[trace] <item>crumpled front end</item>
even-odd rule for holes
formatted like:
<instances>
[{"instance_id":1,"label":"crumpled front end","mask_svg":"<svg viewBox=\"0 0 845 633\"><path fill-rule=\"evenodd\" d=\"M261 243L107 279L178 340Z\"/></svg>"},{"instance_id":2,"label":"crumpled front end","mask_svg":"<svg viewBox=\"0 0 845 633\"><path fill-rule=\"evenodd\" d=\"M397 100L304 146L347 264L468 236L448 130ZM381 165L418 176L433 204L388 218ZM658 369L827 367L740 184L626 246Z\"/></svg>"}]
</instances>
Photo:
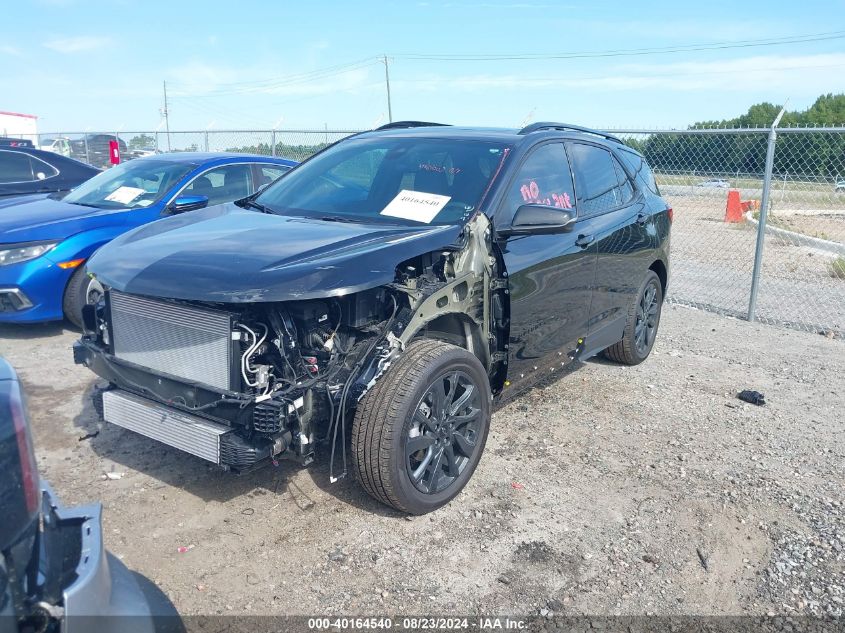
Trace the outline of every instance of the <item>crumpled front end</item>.
<instances>
[{"instance_id":1,"label":"crumpled front end","mask_svg":"<svg viewBox=\"0 0 845 633\"><path fill-rule=\"evenodd\" d=\"M95 406L107 421L237 472L280 458L293 458L306 464L313 460L315 443L343 438L351 421L347 414L416 335L454 341L476 354L495 379L506 360L504 335L493 312L493 296L503 288L493 283L497 267L490 242L489 220L481 213L463 227L457 242L416 255L409 253L394 259L391 282L340 295L329 289L321 296L298 300L225 303L144 296L108 288L103 301L85 310L85 334L74 349L76 363L86 365L110 384L95 395ZM320 260L309 265L320 270Z\"/></svg>"}]
</instances>

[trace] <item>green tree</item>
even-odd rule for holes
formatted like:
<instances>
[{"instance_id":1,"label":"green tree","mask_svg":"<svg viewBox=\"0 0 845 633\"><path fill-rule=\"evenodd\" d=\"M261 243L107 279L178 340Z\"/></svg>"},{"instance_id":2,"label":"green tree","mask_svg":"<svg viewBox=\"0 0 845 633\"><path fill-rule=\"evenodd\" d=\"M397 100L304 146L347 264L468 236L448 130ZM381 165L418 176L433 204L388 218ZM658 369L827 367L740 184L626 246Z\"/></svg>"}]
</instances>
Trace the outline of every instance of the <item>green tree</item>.
<instances>
[{"instance_id":1,"label":"green tree","mask_svg":"<svg viewBox=\"0 0 845 633\"><path fill-rule=\"evenodd\" d=\"M638 143L638 147L655 169L666 171L721 173L747 173L760 174L764 171L767 139L763 133L733 134L714 134L701 135L680 134L674 135L665 134L653 135ZM775 157L774 173L801 177L833 178L845 173L845 133L813 133L780 135ZM780 125L784 127L799 126L845 126L845 94L827 94L819 97L808 109L799 111L786 111ZM769 128L782 107L768 102L751 105L747 112L734 118L717 121L702 121L690 125L688 129L739 128Z\"/></svg>"},{"instance_id":2,"label":"green tree","mask_svg":"<svg viewBox=\"0 0 845 633\"><path fill-rule=\"evenodd\" d=\"M129 141L128 146L129 149L146 149L155 147L156 143L155 137L145 134L132 137Z\"/></svg>"}]
</instances>

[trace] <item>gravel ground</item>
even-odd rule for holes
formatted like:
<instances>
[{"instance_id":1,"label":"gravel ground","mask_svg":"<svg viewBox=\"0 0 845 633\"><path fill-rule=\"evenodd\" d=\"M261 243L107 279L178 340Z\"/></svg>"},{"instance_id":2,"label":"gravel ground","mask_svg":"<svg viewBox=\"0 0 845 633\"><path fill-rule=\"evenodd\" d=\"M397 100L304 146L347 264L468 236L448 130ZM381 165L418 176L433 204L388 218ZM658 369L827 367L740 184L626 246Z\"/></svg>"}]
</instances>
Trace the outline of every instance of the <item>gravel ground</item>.
<instances>
[{"instance_id":1,"label":"gravel ground","mask_svg":"<svg viewBox=\"0 0 845 633\"><path fill-rule=\"evenodd\" d=\"M99 427L86 395L94 383L90 374L72 365L69 347L77 335L58 326L0 329L0 352L17 367L28 391L40 470L68 506L100 499L105 506L105 539L112 552L159 584L183 614L283 614L508 613L518 615L842 614L845 595L845 526L843 507L845 345L821 336L738 321L688 308L666 306L654 355L634 369L594 360L498 409L486 451L472 482L452 504L430 516L407 519L368 499L350 479L331 486L324 465L301 470L290 463L238 477L114 426ZM737 400L736 391L747 388L764 392L768 403L760 408Z\"/></svg>"},{"instance_id":2,"label":"gravel ground","mask_svg":"<svg viewBox=\"0 0 845 633\"><path fill-rule=\"evenodd\" d=\"M672 282L669 289L669 298L685 303L744 316L748 308L757 235L756 227L746 223L728 224L724 222L726 190L714 190L695 196L677 194L664 187L663 192L675 212L672 230ZM836 258L835 254L799 244L789 237L768 233L765 240L761 278L757 306L757 319L814 332L831 332L839 338L845 338L845 281L830 276L830 265ZM813 234L810 228L815 226L831 234L834 229L822 223L820 216L790 216L790 221L799 222L807 234ZM825 220L845 228L845 218L839 216Z\"/></svg>"}]
</instances>

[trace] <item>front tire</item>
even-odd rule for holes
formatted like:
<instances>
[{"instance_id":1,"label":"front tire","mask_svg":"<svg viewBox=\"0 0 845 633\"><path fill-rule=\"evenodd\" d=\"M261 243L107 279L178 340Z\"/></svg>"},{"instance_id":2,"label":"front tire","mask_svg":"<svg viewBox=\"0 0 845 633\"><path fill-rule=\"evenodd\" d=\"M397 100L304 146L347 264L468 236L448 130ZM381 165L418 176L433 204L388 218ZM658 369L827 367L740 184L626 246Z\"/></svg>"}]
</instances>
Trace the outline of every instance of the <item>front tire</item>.
<instances>
[{"instance_id":1,"label":"front tire","mask_svg":"<svg viewBox=\"0 0 845 633\"><path fill-rule=\"evenodd\" d=\"M63 312L65 316L72 324L81 329L83 324L82 321L82 308L86 302L85 296L88 279L83 266L79 266L74 272L69 281L66 287L62 302Z\"/></svg>"},{"instance_id":2,"label":"front tire","mask_svg":"<svg viewBox=\"0 0 845 633\"><path fill-rule=\"evenodd\" d=\"M657 334L663 303L663 291L661 281L654 271L649 270L634 300L629 307L627 319L622 340L603 351L607 359L627 365L636 365L642 362L649 356Z\"/></svg>"},{"instance_id":3,"label":"front tire","mask_svg":"<svg viewBox=\"0 0 845 633\"><path fill-rule=\"evenodd\" d=\"M405 352L359 403L352 429L353 469L357 479L366 492L379 501L409 514L424 514L444 506L461 491L472 475L481 457L489 430L492 397L487 373L477 357L462 348L437 340L420 340L410 344Z\"/></svg>"}]
</instances>

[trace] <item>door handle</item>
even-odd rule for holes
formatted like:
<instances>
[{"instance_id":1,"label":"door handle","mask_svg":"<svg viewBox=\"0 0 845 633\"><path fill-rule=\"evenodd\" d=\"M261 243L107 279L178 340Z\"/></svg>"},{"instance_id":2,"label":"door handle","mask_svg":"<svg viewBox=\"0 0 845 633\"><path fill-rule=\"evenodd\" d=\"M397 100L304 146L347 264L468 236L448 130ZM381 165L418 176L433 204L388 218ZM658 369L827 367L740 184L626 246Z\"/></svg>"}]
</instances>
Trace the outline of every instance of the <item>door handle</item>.
<instances>
[{"instance_id":1,"label":"door handle","mask_svg":"<svg viewBox=\"0 0 845 633\"><path fill-rule=\"evenodd\" d=\"M594 236L590 235L580 234L575 241L575 244L580 247L584 248L590 245L594 240Z\"/></svg>"},{"instance_id":2,"label":"door handle","mask_svg":"<svg viewBox=\"0 0 845 633\"><path fill-rule=\"evenodd\" d=\"M647 214L641 212L637 214L636 219L636 223L641 226L643 226L649 222L650 216Z\"/></svg>"}]
</instances>

